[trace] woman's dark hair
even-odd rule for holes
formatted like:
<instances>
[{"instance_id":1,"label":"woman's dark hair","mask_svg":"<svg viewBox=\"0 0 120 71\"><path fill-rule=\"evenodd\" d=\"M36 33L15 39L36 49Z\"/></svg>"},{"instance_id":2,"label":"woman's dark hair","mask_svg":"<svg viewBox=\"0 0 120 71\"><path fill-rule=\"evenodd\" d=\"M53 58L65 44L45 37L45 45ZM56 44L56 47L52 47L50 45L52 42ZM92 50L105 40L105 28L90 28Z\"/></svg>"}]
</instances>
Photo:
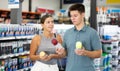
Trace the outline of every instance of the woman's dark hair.
<instances>
[{"instance_id":1,"label":"woman's dark hair","mask_svg":"<svg viewBox=\"0 0 120 71\"><path fill-rule=\"evenodd\" d=\"M47 14L45 16L44 14L41 18L41 19L40 23L43 24L48 17L53 17L51 15Z\"/></svg>"},{"instance_id":2,"label":"woman's dark hair","mask_svg":"<svg viewBox=\"0 0 120 71\"><path fill-rule=\"evenodd\" d=\"M83 4L72 4L74 5L70 6L68 13L69 18L70 16L70 11L72 11L76 10L80 13L84 13L85 12L85 8Z\"/></svg>"}]
</instances>

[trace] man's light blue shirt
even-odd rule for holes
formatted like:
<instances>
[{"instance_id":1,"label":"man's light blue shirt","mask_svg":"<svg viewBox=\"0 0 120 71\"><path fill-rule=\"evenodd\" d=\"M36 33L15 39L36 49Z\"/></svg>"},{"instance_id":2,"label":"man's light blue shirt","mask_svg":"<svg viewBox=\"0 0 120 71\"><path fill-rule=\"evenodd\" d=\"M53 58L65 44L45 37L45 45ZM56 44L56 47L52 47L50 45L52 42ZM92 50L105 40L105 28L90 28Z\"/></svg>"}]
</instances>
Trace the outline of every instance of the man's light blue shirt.
<instances>
[{"instance_id":1,"label":"man's light blue shirt","mask_svg":"<svg viewBox=\"0 0 120 71\"><path fill-rule=\"evenodd\" d=\"M75 54L76 44L77 41L81 41L84 48L85 46L85 49L91 51L103 49L101 48L101 44L97 31L86 25L79 31L75 29L77 28L74 27L70 29L67 30L64 35L63 42L63 47L66 49L67 53L67 58L66 71L95 71L94 67L93 58L89 58L91 57L77 55Z\"/></svg>"}]
</instances>

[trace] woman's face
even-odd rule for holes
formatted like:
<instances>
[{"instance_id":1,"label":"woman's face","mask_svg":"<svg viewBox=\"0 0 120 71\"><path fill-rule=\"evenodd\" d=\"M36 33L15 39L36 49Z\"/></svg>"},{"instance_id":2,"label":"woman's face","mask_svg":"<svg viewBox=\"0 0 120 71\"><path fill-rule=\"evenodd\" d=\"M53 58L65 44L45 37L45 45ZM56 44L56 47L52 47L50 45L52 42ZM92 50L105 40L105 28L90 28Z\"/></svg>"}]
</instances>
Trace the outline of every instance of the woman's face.
<instances>
[{"instance_id":1,"label":"woman's face","mask_svg":"<svg viewBox=\"0 0 120 71\"><path fill-rule=\"evenodd\" d=\"M45 19L45 21L42 25L43 29L46 31L52 32L52 31L54 27L54 19L51 17L49 17Z\"/></svg>"}]
</instances>

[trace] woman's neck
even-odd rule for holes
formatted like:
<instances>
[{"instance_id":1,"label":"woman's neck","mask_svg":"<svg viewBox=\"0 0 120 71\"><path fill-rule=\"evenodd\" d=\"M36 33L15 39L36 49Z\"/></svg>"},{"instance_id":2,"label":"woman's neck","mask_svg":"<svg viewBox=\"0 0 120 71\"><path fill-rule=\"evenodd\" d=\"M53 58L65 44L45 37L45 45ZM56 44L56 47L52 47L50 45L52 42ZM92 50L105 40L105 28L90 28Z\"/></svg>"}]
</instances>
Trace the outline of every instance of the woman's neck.
<instances>
[{"instance_id":1,"label":"woman's neck","mask_svg":"<svg viewBox=\"0 0 120 71\"><path fill-rule=\"evenodd\" d=\"M52 38L53 34L51 32L43 31L43 35L48 38Z\"/></svg>"}]
</instances>

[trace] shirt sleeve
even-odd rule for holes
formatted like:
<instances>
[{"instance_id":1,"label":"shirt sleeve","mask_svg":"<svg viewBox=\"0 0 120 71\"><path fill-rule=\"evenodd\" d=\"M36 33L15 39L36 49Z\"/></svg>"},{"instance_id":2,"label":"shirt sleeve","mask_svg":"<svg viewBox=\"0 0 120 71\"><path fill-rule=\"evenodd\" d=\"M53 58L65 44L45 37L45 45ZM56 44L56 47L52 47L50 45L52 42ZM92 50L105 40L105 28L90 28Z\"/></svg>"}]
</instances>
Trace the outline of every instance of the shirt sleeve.
<instances>
[{"instance_id":1,"label":"shirt sleeve","mask_svg":"<svg viewBox=\"0 0 120 71\"><path fill-rule=\"evenodd\" d=\"M97 32L96 31L94 32L93 33L91 37L91 45L93 50L98 50L102 49L102 45L100 39L100 38Z\"/></svg>"}]
</instances>

